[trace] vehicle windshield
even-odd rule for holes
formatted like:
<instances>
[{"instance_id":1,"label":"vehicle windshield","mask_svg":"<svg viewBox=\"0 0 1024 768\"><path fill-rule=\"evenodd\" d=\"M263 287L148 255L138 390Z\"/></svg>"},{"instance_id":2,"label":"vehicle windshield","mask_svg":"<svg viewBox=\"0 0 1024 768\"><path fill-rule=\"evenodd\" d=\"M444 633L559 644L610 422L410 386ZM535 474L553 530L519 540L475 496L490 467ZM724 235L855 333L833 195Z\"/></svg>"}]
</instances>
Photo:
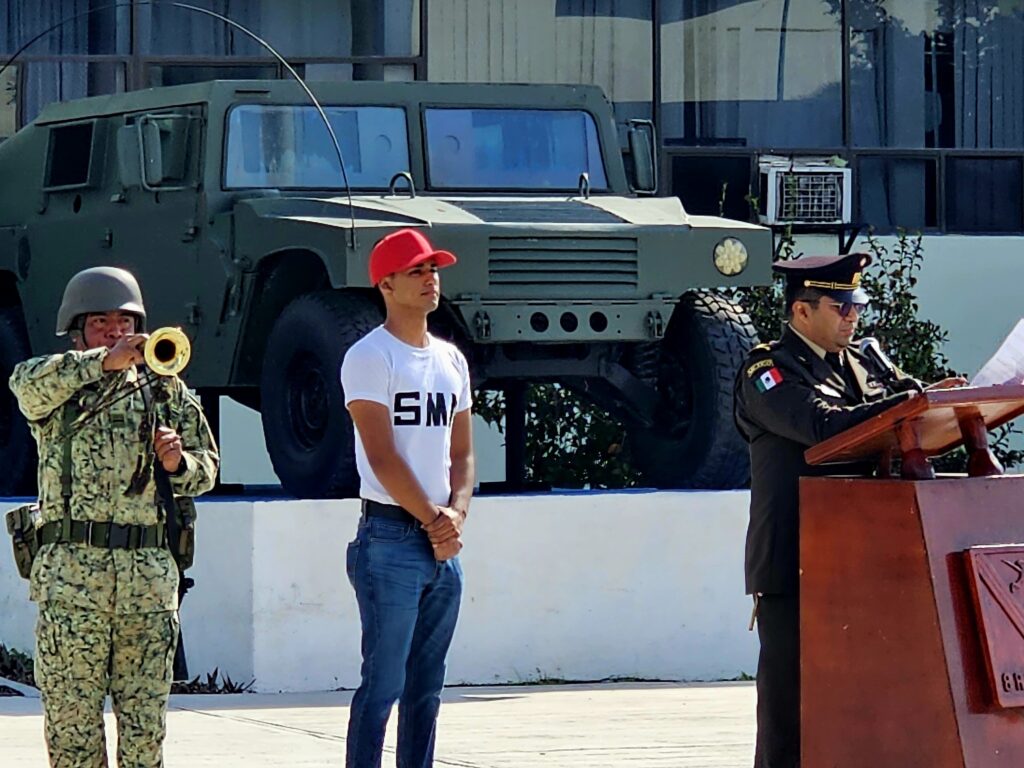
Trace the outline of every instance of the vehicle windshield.
<instances>
[{"instance_id":1,"label":"vehicle windshield","mask_svg":"<svg viewBox=\"0 0 1024 768\"><path fill-rule=\"evenodd\" d=\"M335 149L320 115L314 106L238 105L231 110L228 120L227 148L224 173L225 188L343 189L345 185ZM405 113L400 107L326 107L325 112L341 147L350 186L354 188L385 189L394 174L410 170Z\"/></svg>"},{"instance_id":2,"label":"vehicle windshield","mask_svg":"<svg viewBox=\"0 0 1024 768\"><path fill-rule=\"evenodd\" d=\"M591 114L580 110L505 109L497 108L427 108L425 112L428 178L431 189L467 190L575 191L579 189L581 173L588 173L591 190L607 189L607 181L595 124Z\"/></svg>"}]
</instances>

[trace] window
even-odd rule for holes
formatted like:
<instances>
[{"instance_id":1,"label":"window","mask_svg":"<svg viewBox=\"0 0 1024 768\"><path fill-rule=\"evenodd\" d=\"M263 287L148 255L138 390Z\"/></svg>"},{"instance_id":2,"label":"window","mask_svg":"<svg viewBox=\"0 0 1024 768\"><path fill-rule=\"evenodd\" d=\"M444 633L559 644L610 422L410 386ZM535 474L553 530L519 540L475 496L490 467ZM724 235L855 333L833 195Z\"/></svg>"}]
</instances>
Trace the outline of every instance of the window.
<instances>
[{"instance_id":1,"label":"window","mask_svg":"<svg viewBox=\"0 0 1024 768\"><path fill-rule=\"evenodd\" d=\"M47 104L58 101L64 101L95 95L125 91L125 67L120 62L54 61L33 61L24 65L24 94L22 100L20 118L22 124L33 121Z\"/></svg>"},{"instance_id":2,"label":"window","mask_svg":"<svg viewBox=\"0 0 1024 768\"><path fill-rule=\"evenodd\" d=\"M232 109L228 118L228 134L224 176L226 188L344 189L345 184L334 146L318 112L314 107L243 105ZM403 109L392 107L326 107L325 111L341 148L349 183L352 188L384 189L395 174L410 169L405 115Z\"/></svg>"},{"instance_id":3,"label":"window","mask_svg":"<svg viewBox=\"0 0 1024 768\"><path fill-rule=\"evenodd\" d=\"M665 0L660 4L662 50L661 73L662 129L666 144L689 145L816 148L843 145L841 14L837 3L824 0Z\"/></svg>"},{"instance_id":4,"label":"window","mask_svg":"<svg viewBox=\"0 0 1024 768\"><path fill-rule=\"evenodd\" d=\"M45 188L56 188L82 186L88 184L94 124L90 122L61 126L55 126L50 129L48 158L45 183Z\"/></svg>"},{"instance_id":5,"label":"window","mask_svg":"<svg viewBox=\"0 0 1024 768\"><path fill-rule=\"evenodd\" d=\"M228 18L263 38L287 58L304 57L413 56L418 54L418 0L248 0L241 2L226 0L190 0L189 4L199 6ZM153 4L139 6L138 15L143 54L158 56L269 56L268 51L246 34L211 15L176 7Z\"/></svg>"},{"instance_id":6,"label":"window","mask_svg":"<svg viewBox=\"0 0 1024 768\"><path fill-rule=\"evenodd\" d=\"M17 128L31 121L50 102L143 87L154 87L214 79L272 79L286 76L274 56L247 34L211 14L220 14L268 40L297 71L312 80L414 80L423 76L425 59L420 46L422 15L421 0L189 0L201 10L186 9L177 4L125 0L119 4L99 0L7 0L0 7L0 55L13 53L24 43L46 32L18 58L18 68L0 75L0 89L15 88L15 105L6 108L0 99L0 139L11 133L3 123L13 108Z\"/></svg>"},{"instance_id":7,"label":"window","mask_svg":"<svg viewBox=\"0 0 1024 768\"><path fill-rule=\"evenodd\" d=\"M57 2L41 2L37 0L5 0L1 14L5 23L0 25L0 52L12 54L34 37L56 25L60 26L41 38L25 51L24 56L122 54L128 52L130 46L131 10L127 5L86 0L61 0Z\"/></svg>"},{"instance_id":8,"label":"window","mask_svg":"<svg viewBox=\"0 0 1024 768\"><path fill-rule=\"evenodd\" d=\"M920 230L937 226L937 158L901 158L860 156L855 169L858 185L858 221L865 222L880 230L893 230L897 228Z\"/></svg>"},{"instance_id":9,"label":"window","mask_svg":"<svg viewBox=\"0 0 1024 768\"><path fill-rule=\"evenodd\" d=\"M1024 230L1024 217L1022 211L1022 159L1015 158L948 157L946 167L946 230L953 232L1019 232Z\"/></svg>"},{"instance_id":10,"label":"window","mask_svg":"<svg viewBox=\"0 0 1024 768\"><path fill-rule=\"evenodd\" d=\"M752 218L751 183L751 158L745 155L733 156L691 155L673 157L671 164L671 181L673 193L680 198L686 211L691 214L702 215L723 215L731 219L748 220Z\"/></svg>"},{"instance_id":11,"label":"window","mask_svg":"<svg viewBox=\"0 0 1024 768\"><path fill-rule=\"evenodd\" d=\"M653 94L652 41L652 3L648 0L548 0L544 2L513 0L505 2L474 0L448 0L426 3L429 42L427 49L429 78L433 81L456 82L560 83L598 84L612 103L620 127L619 136L624 142L626 120L634 118L651 119Z\"/></svg>"},{"instance_id":12,"label":"window","mask_svg":"<svg viewBox=\"0 0 1024 768\"><path fill-rule=\"evenodd\" d=\"M596 127L591 114L577 110L483 109L446 109L434 108L425 110L428 177L430 187L436 189L486 190L497 189L543 191L574 191L580 188L581 174L588 173L591 190L606 190L607 184Z\"/></svg>"},{"instance_id":13,"label":"window","mask_svg":"<svg viewBox=\"0 0 1024 768\"><path fill-rule=\"evenodd\" d=\"M1020 85L1021 54L1024 49L1024 5L991 0L859 0L850 4L850 71L852 139L855 146L986 148L1024 148L1024 92Z\"/></svg>"}]
</instances>

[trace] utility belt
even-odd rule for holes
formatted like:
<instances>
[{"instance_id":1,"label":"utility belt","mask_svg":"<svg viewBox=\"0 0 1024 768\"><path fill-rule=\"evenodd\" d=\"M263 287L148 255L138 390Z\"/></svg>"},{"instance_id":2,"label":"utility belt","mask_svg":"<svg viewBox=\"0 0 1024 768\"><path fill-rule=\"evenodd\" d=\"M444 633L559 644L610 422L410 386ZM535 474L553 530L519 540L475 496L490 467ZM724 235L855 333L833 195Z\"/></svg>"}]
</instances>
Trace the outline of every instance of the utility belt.
<instances>
[{"instance_id":1,"label":"utility belt","mask_svg":"<svg viewBox=\"0 0 1024 768\"><path fill-rule=\"evenodd\" d=\"M366 499L361 499L361 506L362 514L364 518L377 517L396 521L412 525L420 526L420 521L402 507L397 505L386 504Z\"/></svg>"},{"instance_id":2,"label":"utility belt","mask_svg":"<svg viewBox=\"0 0 1024 768\"><path fill-rule=\"evenodd\" d=\"M85 544L93 547L111 549L121 549L164 548L167 543L165 523L148 526L138 525L125 525L108 522L73 521L66 527L62 521L54 521L43 525L38 532L40 546L52 543L62 543Z\"/></svg>"},{"instance_id":3,"label":"utility belt","mask_svg":"<svg viewBox=\"0 0 1024 768\"><path fill-rule=\"evenodd\" d=\"M65 520L54 521L38 526L39 507L35 502L15 507L6 514L6 528L12 539L14 557L19 573L24 578L29 578L33 561L41 547L50 544L82 544L96 548L133 550L148 548L166 548L168 543L166 526L163 522L153 525L125 525L108 522Z\"/></svg>"}]
</instances>

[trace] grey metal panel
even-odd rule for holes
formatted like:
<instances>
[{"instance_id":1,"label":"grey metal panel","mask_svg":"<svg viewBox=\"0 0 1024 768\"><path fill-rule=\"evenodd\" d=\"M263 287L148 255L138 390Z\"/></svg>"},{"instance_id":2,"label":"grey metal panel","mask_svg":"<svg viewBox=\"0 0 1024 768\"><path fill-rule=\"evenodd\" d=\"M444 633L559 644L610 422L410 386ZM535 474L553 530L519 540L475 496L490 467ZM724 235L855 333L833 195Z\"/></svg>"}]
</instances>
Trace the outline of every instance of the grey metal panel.
<instances>
[{"instance_id":1,"label":"grey metal panel","mask_svg":"<svg viewBox=\"0 0 1024 768\"><path fill-rule=\"evenodd\" d=\"M555 294L566 298L615 297L635 296L639 282L639 270L636 238L628 236L606 236L597 238L539 237L491 237L489 252L489 297L545 296Z\"/></svg>"},{"instance_id":2,"label":"grey metal panel","mask_svg":"<svg viewBox=\"0 0 1024 768\"><path fill-rule=\"evenodd\" d=\"M548 201L532 203L520 199L512 202L494 201L470 201L455 203L459 208L489 223L511 223L516 222L553 223L621 224L626 220L608 212L581 202L574 201L555 203Z\"/></svg>"}]
</instances>

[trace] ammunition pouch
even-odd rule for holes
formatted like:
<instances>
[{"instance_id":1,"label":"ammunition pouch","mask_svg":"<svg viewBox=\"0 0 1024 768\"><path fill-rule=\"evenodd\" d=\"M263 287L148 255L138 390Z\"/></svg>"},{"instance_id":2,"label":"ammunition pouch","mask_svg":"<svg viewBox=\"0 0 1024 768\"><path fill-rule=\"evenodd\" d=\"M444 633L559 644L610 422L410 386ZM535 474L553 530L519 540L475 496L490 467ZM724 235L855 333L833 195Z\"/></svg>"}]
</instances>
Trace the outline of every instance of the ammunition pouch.
<instances>
[{"instance_id":1,"label":"ammunition pouch","mask_svg":"<svg viewBox=\"0 0 1024 768\"><path fill-rule=\"evenodd\" d=\"M17 506L7 512L5 517L7 530L12 539L14 559L20 576L26 579L30 577L32 566L40 545L36 522L39 516L39 507L37 502Z\"/></svg>"},{"instance_id":2,"label":"ammunition pouch","mask_svg":"<svg viewBox=\"0 0 1024 768\"><path fill-rule=\"evenodd\" d=\"M178 516L179 524L176 541L169 537L169 546L181 572L183 572L192 566L195 553L195 533L196 507L192 497L175 497L174 506Z\"/></svg>"}]
</instances>

